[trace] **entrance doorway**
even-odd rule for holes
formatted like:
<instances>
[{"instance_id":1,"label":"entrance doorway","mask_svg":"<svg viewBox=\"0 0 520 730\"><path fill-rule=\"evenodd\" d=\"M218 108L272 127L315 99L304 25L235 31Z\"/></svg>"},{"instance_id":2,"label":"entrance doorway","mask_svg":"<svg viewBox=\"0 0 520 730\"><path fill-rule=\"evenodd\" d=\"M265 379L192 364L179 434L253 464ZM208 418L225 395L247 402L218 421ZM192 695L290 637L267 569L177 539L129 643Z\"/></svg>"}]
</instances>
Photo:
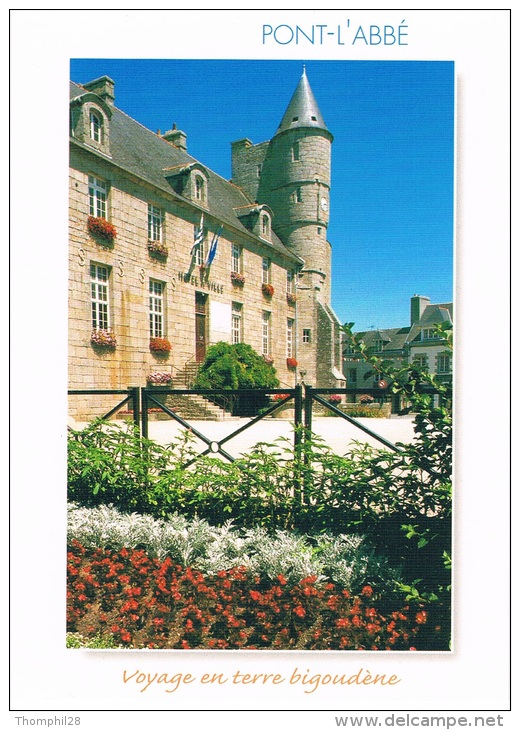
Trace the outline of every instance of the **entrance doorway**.
<instances>
[{"instance_id":1,"label":"entrance doorway","mask_svg":"<svg viewBox=\"0 0 520 730\"><path fill-rule=\"evenodd\" d=\"M207 294L200 292L196 292L195 299L195 356L196 362L200 363L204 361L206 355L207 331L207 324L206 320L207 314Z\"/></svg>"}]
</instances>

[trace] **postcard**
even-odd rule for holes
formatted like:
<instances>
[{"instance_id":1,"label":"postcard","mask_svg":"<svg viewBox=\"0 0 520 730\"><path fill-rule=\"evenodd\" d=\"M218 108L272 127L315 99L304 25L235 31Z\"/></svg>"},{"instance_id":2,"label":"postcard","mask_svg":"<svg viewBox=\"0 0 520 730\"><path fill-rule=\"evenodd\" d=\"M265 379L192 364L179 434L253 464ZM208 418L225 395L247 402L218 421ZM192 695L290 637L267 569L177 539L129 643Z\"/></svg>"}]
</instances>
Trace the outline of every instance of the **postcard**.
<instances>
[{"instance_id":1,"label":"postcard","mask_svg":"<svg viewBox=\"0 0 520 730\"><path fill-rule=\"evenodd\" d=\"M219 711L228 724L295 721L302 727L365 725L507 726L511 720L509 392L510 238L510 10L410 10L365 8L350 10L11 10L11 323L11 561L11 718L16 724L81 725L95 718L166 726L181 719L198 727Z\"/></svg>"}]
</instances>

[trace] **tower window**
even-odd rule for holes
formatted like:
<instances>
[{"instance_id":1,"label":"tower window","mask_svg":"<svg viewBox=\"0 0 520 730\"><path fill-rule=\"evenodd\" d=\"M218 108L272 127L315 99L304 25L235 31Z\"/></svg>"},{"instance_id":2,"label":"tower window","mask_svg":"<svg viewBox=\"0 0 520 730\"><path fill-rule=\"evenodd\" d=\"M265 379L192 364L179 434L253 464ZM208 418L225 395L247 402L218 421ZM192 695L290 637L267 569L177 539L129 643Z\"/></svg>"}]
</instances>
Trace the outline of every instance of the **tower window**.
<instances>
[{"instance_id":1,"label":"tower window","mask_svg":"<svg viewBox=\"0 0 520 730\"><path fill-rule=\"evenodd\" d=\"M303 331L302 339L303 343L307 344L311 343L311 329L305 328Z\"/></svg>"},{"instance_id":2,"label":"tower window","mask_svg":"<svg viewBox=\"0 0 520 730\"><path fill-rule=\"evenodd\" d=\"M297 116L296 116L292 118L292 122L294 122L298 121L299 117Z\"/></svg>"},{"instance_id":3,"label":"tower window","mask_svg":"<svg viewBox=\"0 0 520 730\"><path fill-rule=\"evenodd\" d=\"M299 161L300 159L300 152L299 141L297 141L293 144L292 149L292 160L295 161Z\"/></svg>"},{"instance_id":4,"label":"tower window","mask_svg":"<svg viewBox=\"0 0 520 730\"><path fill-rule=\"evenodd\" d=\"M301 187L297 187L293 193L293 201L296 202L303 202L302 194L302 190Z\"/></svg>"},{"instance_id":5,"label":"tower window","mask_svg":"<svg viewBox=\"0 0 520 730\"><path fill-rule=\"evenodd\" d=\"M311 116L311 120L313 121L317 121L317 120L316 116Z\"/></svg>"}]
</instances>

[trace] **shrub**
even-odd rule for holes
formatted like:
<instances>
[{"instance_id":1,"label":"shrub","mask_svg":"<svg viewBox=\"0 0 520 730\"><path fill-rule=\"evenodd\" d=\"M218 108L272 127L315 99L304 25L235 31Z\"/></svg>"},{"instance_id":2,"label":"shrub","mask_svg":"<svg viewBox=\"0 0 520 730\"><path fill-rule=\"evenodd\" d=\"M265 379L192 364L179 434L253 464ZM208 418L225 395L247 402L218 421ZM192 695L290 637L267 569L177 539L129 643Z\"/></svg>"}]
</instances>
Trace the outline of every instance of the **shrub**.
<instances>
[{"instance_id":1,"label":"shrub","mask_svg":"<svg viewBox=\"0 0 520 730\"><path fill-rule=\"evenodd\" d=\"M71 504L68 509L68 543L79 542L85 549L92 550L99 548L118 550L124 548L144 550L148 556L162 560L168 557L176 564L198 568L205 576L243 566L250 577L258 576L263 580L272 580L281 572L292 585L314 574L320 582L331 581L351 591L358 591L369 582L380 593L393 592L401 578L399 571L388 567L386 559L377 555L360 535L319 535L312 537L279 530L273 533L262 527L241 529L229 523L216 527L199 518L188 519L180 515L173 515L164 520L157 520L147 515L124 514L109 506L86 508Z\"/></svg>"}]
</instances>

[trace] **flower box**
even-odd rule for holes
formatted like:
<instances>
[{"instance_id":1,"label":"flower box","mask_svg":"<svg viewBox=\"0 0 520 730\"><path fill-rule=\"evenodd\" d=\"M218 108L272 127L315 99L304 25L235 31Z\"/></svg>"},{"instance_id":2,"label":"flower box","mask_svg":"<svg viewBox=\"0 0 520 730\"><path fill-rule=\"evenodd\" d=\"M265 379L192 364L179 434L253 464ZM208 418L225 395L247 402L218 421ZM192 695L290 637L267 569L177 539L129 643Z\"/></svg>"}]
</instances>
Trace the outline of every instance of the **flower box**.
<instances>
[{"instance_id":1,"label":"flower box","mask_svg":"<svg viewBox=\"0 0 520 730\"><path fill-rule=\"evenodd\" d=\"M151 338L149 346L151 351L155 353L168 353L171 351L172 347L171 343L165 338Z\"/></svg>"},{"instance_id":2,"label":"flower box","mask_svg":"<svg viewBox=\"0 0 520 730\"><path fill-rule=\"evenodd\" d=\"M297 299L296 295L292 293L287 293L286 298L287 296L287 302L292 305L293 305L296 303Z\"/></svg>"},{"instance_id":3,"label":"flower box","mask_svg":"<svg viewBox=\"0 0 520 730\"><path fill-rule=\"evenodd\" d=\"M262 292L265 296L269 297L272 297L274 293L274 289L273 285L267 283L263 283L265 284L262 284Z\"/></svg>"},{"instance_id":4,"label":"flower box","mask_svg":"<svg viewBox=\"0 0 520 730\"><path fill-rule=\"evenodd\" d=\"M296 359L291 357L288 357L286 361L287 367L292 369L296 368L298 364Z\"/></svg>"},{"instance_id":5,"label":"flower box","mask_svg":"<svg viewBox=\"0 0 520 730\"><path fill-rule=\"evenodd\" d=\"M101 240L105 243L112 244L117 235L117 232L115 227L105 219L100 217L89 216L87 222L87 227L90 234L96 238Z\"/></svg>"},{"instance_id":6,"label":"flower box","mask_svg":"<svg viewBox=\"0 0 520 730\"><path fill-rule=\"evenodd\" d=\"M91 334L91 344L95 347L109 349L115 349L117 343L115 334L111 330L101 329L94 329Z\"/></svg>"},{"instance_id":7,"label":"flower box","mask_svg":"<svg viewBox=\"0 0 520 730\"><path fill-rule=\"evenodd\" d=\"M272 364L274 363L274 359L272 356L268 355L262 355L264 361L268 364Z\"/></svg>"},{"instance_id":8,"label":"flower box","mask_svg":"<svg viewBox=\"0 0 520 730\"><path fill-rule=\"evenodd\" d=\"M244 285L245 281L245 277L243 274L236 272L232 271L231 274L231 280L233 285L240 286L240 287Z\"/></svg>"},{"instance_id":9,"label":"flower box","mask_svg":"<svg viewBox=\"0 0 520 730\"><path fill-rule=\"evenodd\" d=\"M168 248L165 244L158 241L148 241L147 247L150 254L158 257L165 258L168 256Z\"/></svg>"},{"instance_id":10,"label":"flower box","mask_svg":"<svg viewBox=\"0 0 520 730\"><path fill-rule=\"evenodd\" d=\"M341 401L342 399L341 395L337 394L331 394L328 400L330 404L334 405L338 405Z\"/></svg>"},{"instance_id":11,"label":"flower box","mask_svg":"<svg viewBox=\"0 0 520 730\"><path fill-rule=\"evenodd\" d=\"M159 385L166 386L171 385L173 378L170 373L155 371L148 374L147 379L147 385Z\"/></svg>"}]
</instances>

